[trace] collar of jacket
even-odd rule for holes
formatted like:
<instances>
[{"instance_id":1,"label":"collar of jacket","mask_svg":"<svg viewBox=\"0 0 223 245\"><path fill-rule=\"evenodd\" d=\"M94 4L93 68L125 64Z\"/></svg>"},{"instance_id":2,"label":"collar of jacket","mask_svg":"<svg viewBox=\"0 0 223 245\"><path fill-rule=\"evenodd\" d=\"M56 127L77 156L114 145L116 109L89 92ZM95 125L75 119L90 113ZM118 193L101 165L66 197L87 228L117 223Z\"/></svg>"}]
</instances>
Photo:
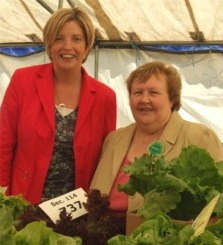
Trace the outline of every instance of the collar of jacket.
<instances>
[{"instance_id":1,"label":"collar of jacket","mask_svg":"<svg viewBox=\"0 0 223 245\"><path fill-rule=\"evenodd\" d=\"M36 83L36 87L42 104L45 111L50 124L53 130L55 129L55 119L54 96L54 89L53 66L53 62L47 64L41 65L36 71L36 77L37 75ZM89 112L93 106L93 102L95 98L94 94L96 93L96 89L94 81L92 83L93 78L89 76L85 69L82 66L81 71L83 75L81 92L79 105L78 108L79 119L76 126L76 134L77 134L81 126L86 119Z\"/></svg>"}]
</instances>

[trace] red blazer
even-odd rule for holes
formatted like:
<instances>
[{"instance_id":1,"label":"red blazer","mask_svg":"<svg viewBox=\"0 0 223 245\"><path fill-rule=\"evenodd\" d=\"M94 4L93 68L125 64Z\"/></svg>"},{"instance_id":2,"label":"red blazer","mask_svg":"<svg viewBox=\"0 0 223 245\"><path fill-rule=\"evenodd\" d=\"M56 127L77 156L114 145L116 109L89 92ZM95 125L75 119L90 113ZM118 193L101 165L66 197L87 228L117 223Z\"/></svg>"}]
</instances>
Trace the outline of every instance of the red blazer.
<instances>
[{"instance_id":1,"label":"red blazer","mask_svg":"<svg viewBox=\"0 0 223 245\"><path fill-rule=\"evenodd\" d=\"M41 198L44 182L51 159L54 145L55 125L55 116L53 74L53 70L52 63L23 68L16 70L12 77L1 106L0 115L0 186L8 186L7 194L12 195L21 193L25 198L32 203L39 203ZM111 88L89 76L86 71L82 67L83 77L83 82L74 137L74 142L73 146L75 159L75 188L81 187L86 191L88 191L91 180L96 168L102 145L104 139L108 133L116 128L116 97L115 93Z\"/></svg>"}]
</instances>

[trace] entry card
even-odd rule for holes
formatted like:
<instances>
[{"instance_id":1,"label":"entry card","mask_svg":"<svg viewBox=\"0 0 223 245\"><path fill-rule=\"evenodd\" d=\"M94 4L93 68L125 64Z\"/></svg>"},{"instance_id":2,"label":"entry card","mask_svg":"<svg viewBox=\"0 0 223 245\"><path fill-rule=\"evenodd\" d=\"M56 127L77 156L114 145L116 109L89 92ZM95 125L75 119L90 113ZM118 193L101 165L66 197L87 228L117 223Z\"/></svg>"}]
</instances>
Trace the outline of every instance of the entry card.
<instances>
[{"instance_id":1,"label":"entry card","mask_svg":"<svg viewBox=\"0 0 223 245\"><path fill-rule=\"evenodd\" d=\"M40 208L49 216L51 220L55 223L60 219L59 216L61 212L61 211L65 210L66 212L71 214L72 218L73 219L77 218L87 213L88 211L84 208L83 203L87 203L87 198L86 194L82 188L79 188L75 190L55 198L51 199L40 204L39 205Z\"/></svg>"},{"instance_id":2,"label":"entry card","mask_svg":"<svg viewBox=\"0 0 223 245\"><path fill-rule=\"evenodd\" d=\"M217 203L220 196L220 194L219 194L213 198L209 203L200 213L194 221L192 225L195 231L194 235L197 236L201 235L204 231L207 225L213 211Z\"/></svg>"}]
</instances>

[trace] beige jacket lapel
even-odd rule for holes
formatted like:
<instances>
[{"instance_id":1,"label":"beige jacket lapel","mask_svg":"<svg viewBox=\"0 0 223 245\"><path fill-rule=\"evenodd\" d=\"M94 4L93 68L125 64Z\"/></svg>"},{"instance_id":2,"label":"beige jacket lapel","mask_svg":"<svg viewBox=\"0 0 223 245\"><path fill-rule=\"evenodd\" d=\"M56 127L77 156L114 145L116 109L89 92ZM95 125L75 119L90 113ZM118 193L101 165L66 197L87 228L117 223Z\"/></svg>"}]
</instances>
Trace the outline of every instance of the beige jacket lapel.
<instances>
[{"instance_id":1,"label":"beige jacket lapel","mask_svg":"<svg viewBox=\"0 0 223 245\"><path fill-rule=\"evenodd\" d=\"M164 145L164 156L166 157L173 147L175 146L178 135L181 127L183 123L183 119L181 117L178 112L174 111L171 115L169 120L161 136L160 140ZM167 158L169 158L168 156Z\"/></svg>"},{"instance_id":2,"label":"beige jacket lapel","mask_svg":"<svg viewBox=\"0 0 223 245\"><path fill-rule=\"evenodd\" d=\"M122 164L131 142L135 131L135 124L132 124L125 128L121 128L109 134L104 143L102 151L100 160L92 181L91 184L91 188L95 189L99 189L103 194L109 194L111 190L113 184L119 170Z\"/></svg>"}]
</instances>

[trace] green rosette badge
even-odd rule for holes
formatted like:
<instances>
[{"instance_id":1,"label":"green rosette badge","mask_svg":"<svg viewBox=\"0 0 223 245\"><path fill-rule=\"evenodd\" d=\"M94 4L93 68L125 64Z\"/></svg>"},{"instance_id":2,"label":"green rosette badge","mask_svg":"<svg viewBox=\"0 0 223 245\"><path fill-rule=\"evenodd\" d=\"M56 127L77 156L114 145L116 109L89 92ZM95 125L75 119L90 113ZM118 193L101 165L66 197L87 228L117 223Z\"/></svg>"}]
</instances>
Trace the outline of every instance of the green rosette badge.
<instances>
[{"instance_id":1,"label":"green rosette badge","mask_svg":"<svg viewBox=\"0 0 223 245\"><path fill-rule=\"evenodd\" d=\"M164 144L159 141L155 141L151 143L148 147L148 152L152 155L156 156L160 156L164 151Z\"/></svg>"}]
</instances>

